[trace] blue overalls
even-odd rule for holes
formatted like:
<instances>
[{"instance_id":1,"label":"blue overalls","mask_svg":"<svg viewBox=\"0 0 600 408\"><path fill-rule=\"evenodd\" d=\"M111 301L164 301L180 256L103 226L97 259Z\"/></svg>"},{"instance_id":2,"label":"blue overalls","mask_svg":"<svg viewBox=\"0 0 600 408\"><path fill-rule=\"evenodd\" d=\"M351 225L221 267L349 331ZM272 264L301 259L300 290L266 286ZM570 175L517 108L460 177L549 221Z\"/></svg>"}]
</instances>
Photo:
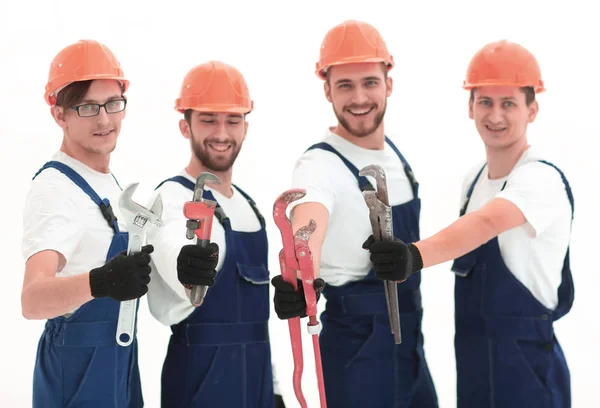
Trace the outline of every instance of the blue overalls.
<instances>
[{"instance_id":1,"label":"blue overalls","mask_svg":"<svg viewBox=\"0 0 600 408\"><path fill-rule=\"evenodd\" d=\"M515 278L502 259L497 237L473 251L455 260L451 269L456 273L455 284L455 349L457 368L457 407L462 408L565 408L570 407L570 373L562 350L554 334L553 323L569 312L574 300L574 289L569 263L569 249L565 257L562 272L562 281L558 291L558 306L553 312L538 302L524 285ZM573 211L574 202L571 190L563 173L551 163L539 160L560 172ZM474 186L482 173L483 167L476 177L467 193L467 198L460 215L465 215Z\"/></svg>"},{"instance_id":2,"label":"blue overalls","mask_svg":"<svg viewBox=\"0 0 600 408\"><path fill-rule=\"evenodd\" d=\"M424 354L421 328L422 310L420 287L421 276L419 271L397 287L401 322L402 344L396 345L391 332L383 283L371 269L363 280L348 283L338 287L327 285L323 293L327 300L325 310L321 316L323 327L320 338L327 403L329 408L365 407L376 408L423 407L438 407L437 396ZM409 165L395 145L386 136L386 141L398 156L411 183L414 197L411 201L392 207L394 236L406 242L413 242L419 240L420 199L418 195L418 184ZM307 150L319 148L336 154L356 178L361 191L373 188L367 178L359 176L359 170L328 143L318 143Z\"/></svg>"},{"instance_id":3,"label":"blue overalls","mask_svg":"<svg viewBox=\"0 0 600 408\"><path fill-rule=\"evenodd\" d=\"M232 230L229 218L218 204L214 215L225 230L226 257L216 277L215 285L208 290L203 303L191 315L181 322L171 326L172 332L162 372L162 408L191 407L274 408L275 404L268 325L270 311L268 257L268 246L264 219L251 198L240 189L234 186L248 201L260 221L261 229L255 232L240 232ZM193 191L195 184L180 175L168 180L179 183ZM205 199L216 201L212 193L206 189L203 195Z\"/></svg>"},{"instance_id":4,"label":"blue overalls","mask_svg":"<svg viewBox=\"0 0 600 408\"><path fill-rule=\"evenodd\" d=\"M84 304L69 317L61 316L47 320L44 331L39 341L33 380L33 408L73 408L77 407L104 408L138 408L144 406L138 364L138 349L136 336L129 347L121 347L115 341L120 302L107 297L94 299ZM108 199L101 199L86 181L70 167L60 162L50 160L36 174L34 178L48 167L59 170L79 187L98 205L109 225L115 232L106 257L107 261L127 249L128 233L119 231L118 223Z\"/></svg>"}]
</instances>

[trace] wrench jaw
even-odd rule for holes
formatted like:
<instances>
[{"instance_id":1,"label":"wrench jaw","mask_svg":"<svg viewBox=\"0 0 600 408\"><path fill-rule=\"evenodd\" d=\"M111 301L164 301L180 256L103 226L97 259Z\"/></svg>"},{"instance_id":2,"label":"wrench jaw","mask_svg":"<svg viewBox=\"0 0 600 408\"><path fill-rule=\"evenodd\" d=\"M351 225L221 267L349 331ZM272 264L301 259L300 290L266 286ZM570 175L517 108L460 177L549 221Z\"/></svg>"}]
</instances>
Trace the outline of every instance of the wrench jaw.
<instances>
[{"instance_id":1,"label":"wrench jaw","mask_svg":"<svg viewBox=\"0 0 600 408\"><path fill-rule=\"evenodd\" d=\"M384 170L381 166L377 165L369 165L360 170L359 173L360 176L371 176L376 180L377 192L376 194L378 199L387 206L389 206L389 199L387 189L387 180L386 175Z\"/></svg>"},{"instance_id":2,"label":"wrench jaw","mask_svg":"<svg viewBox=\"0 0 600 408\"><path fill-rule=\"evenodd\" d=\"M128 236L129 236L127 254L130 255L141 251L143 245L146 237L147 230L153 225L160 227L163 225L161 218L163 206L161 195L157 195L149 209L139 204L132 199L134 193L140 183L132 183L124 189L119 199L119 206L127 226ZM120 302L116 336L116 343L123 347L127 347L132 343L134 336L137 307L138 298L132 300Z\"/></svg>"},{"instance_id":3,"label":"wrench jaw","mask_svg":"<svg viewBox=\"0 0 600 408\"><path fill-rule=\"evenodd\" d=\"M306 195L306 191L302 189L290 189L281 194L276 200L273 207L273 213L274 221L281 233L283 244L284 258L288 267L298 269L298 263L294 251L294 241L291 221L287 215L287 208L291 203L300 199ZM295 275L289 279L293 280L292 284L296 285L296 276ZM288 281L285 275L284 280Z\"/></svg>"},{"instance_id":4,"label":"wrench jaw","mask_svg":"<svg viewBox=\"0 0 600 408\"><path fill-rule=\"evenodd\" d=\"M316 229L316 225L315 221L311 219L309 224L298 229L294 236L295 251L298 262L306 300L306 313L310 320L308 325L310 334L319 334L321 326L316 318L317 312L317 302L316 295L313 284L314 282L314 268L313 261L308 242L312 234Z\"/></svg>"}]
</instances>

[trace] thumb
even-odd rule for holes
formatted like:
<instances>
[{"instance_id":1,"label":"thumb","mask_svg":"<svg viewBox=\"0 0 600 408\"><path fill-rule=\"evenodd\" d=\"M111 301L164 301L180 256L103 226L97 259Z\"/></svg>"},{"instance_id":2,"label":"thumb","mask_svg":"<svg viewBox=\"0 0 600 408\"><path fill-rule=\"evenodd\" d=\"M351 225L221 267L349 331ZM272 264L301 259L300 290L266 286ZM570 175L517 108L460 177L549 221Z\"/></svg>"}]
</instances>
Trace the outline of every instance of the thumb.
<instances>
[{"instance_id":1,"label":"thumb","mask_svg":"<svg viewBox=\"0 0 600 408\"><path fill-rule=\"evenodd\" d=\"M370 247L375 241L374 236L371 234L367 239L362 245L362 248L368 250Z\"/></svg>"}]
</instances>

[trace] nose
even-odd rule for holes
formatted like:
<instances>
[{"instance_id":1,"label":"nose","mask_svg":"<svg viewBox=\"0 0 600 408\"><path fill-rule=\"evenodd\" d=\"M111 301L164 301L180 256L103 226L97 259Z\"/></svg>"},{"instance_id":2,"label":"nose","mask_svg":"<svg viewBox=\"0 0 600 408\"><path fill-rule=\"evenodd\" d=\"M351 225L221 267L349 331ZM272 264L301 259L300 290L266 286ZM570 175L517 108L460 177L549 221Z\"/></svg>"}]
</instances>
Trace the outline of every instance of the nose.
<instances>
[{"instance_id":1,"label":"nose","mask_svg":"<svg viewBox=\"0 0 600 408\"><path fill-rule=\"evenodd\" d=\"M356 87L353 94L352 101L355 104L361 106L359 105L364 105L368 100L367 92L361 87Z\"/></svg>"},{"instance_id":2,"label":"nose","mask_svg":"<svg viewBox=\"0 0 600 408\"><path fill-rule=\"evenodd\" d=\"M98 115L96 116L97 120L97 123L100 125L107 125L109 121L108 113L106 112L105 108L100 108Z\"/></svg>"},{"instance_id":3,"label":"nose","mask_svg":"<svg viewBox=\"0 0 600 408\"><path fill-rule=\"evenodd\" d=\"M227 129L227 124L225 120L218 120L217 123L216 129L214 133L214 138L220 141L224 141L228 138Z\"/></svg>"},{"instance_id":4,"label":"nose","mask_svg":"<svg viewBox=\"0 0 600 408\"><path fill-rule=\"evenodd\" d=\"M499 124L504 121L502 120L504 119L503 114L501 107L497 106L494 106L488 116L488 120L493 124Z\"/></svg>"}]
</instances>

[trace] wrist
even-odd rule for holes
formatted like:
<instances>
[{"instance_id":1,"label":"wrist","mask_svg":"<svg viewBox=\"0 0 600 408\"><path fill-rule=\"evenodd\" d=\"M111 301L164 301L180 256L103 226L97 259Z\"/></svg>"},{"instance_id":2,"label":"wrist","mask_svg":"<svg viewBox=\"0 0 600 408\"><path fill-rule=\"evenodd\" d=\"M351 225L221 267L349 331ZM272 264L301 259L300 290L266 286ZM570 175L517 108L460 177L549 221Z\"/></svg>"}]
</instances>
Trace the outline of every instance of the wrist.
<instances>
[{"instance_id":1,"label":"wrist","mask_svg":"<svg viewBox=\"0 0 600 408\"><path fill-rule=\"evenodd\" d=\"M107 297L109 293L109 285L107 281L107 272L100 268L90 270L89 276L89 280L90 290L92 297L96 298Z\"/></svg>"},{"instance_id":2,"label":"wrist","mask_svg":"<svg viewBox=\"0 0 600 408\"><path fill-rule=\"evenodd\" d=\"M413 274L420 271L423 267L423 262L421 254L417 246L411 243L412 244L408 244L409 253L410 253L412 259L412 263L411 274Z\"/></svg>"}]
</instances>

